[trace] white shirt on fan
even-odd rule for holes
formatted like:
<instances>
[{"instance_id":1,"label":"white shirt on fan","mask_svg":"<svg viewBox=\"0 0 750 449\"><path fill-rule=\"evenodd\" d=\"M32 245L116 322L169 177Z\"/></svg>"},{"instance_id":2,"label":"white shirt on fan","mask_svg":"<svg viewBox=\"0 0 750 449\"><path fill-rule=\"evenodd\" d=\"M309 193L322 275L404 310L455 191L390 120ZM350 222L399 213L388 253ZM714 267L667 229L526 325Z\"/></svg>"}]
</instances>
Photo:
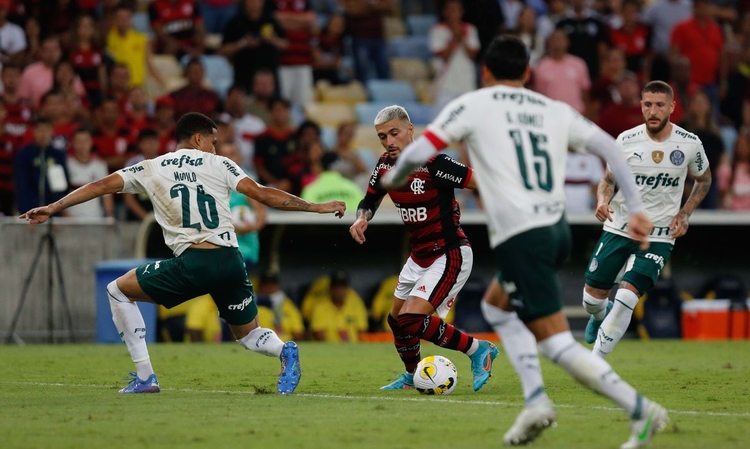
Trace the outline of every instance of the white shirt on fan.
<instances>
[{"instance_id":1,"label":"white shirt on fan","mask_svg":"<svg viewBox=\"0 0 750 449\"><path fill-rule=\"evenodd\" d=\"M83 163L74 157L67 157L67 164L70 187L74 189L105 177L109 174L108 168L105 162L93 156L87 163ZM67 209L68 215L74 217L105 217L105 212L102 205L102 199L99 198L94 201L88 201L71 207Z\"/></svg>"},{"instance_id":2,"label":"white shirt on fan","mask_svg":"<svg viewBox=\"0 0 750 449\"><path fill-rule=\"evenodd\" d=\"M155 218L163 230L166 245L178 256L191 245L205 242L209 242L219 246L238 247L229 206L230 189L236 191L238 183L248 177L239 166L225 157L193 149L180 149L174 152L166 154L153 159L145 160L117 172L124 180L123 193L147 193L153 205Z\"/></svg>"}]
</instances>

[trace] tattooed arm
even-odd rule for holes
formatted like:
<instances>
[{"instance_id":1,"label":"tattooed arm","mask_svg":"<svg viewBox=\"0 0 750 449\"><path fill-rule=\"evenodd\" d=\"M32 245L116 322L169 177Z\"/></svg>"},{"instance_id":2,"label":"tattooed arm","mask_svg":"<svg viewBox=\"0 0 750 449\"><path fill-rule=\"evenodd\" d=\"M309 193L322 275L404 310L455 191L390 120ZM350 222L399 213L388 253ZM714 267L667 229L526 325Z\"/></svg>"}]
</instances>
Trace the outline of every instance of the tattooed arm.
<instances>
[{"instance_id":1,"label":"tattooed arm","mask_svg":"<svg viewBox=\"0 0 750 449\"><path fill-rule=\"evenodd\" d=\"M710 169L706 169L704 173L696 177L693 188L689 196L684 205L678 213L673 219L670 225L670 233L673 238L678 238L686 234L689 227L689 218L694 211L705 197L709 191L712 181L712 177Z\"/></svg>"},{"instance_id":2,"label":"tattooed arm","mask_svg":"<svg viewBox=\"0 0 750 449\"><path fill-rule=\"evenodd\" d=\"M609 205L609 204L615 192L615 181L612 173L608 167L607 167L603 176L598 186L597 193L597 206L595 212L595 216L600 222L604 222L606 220L612 221L611 213L614 211Z\"/></svg>"}]
</instances>

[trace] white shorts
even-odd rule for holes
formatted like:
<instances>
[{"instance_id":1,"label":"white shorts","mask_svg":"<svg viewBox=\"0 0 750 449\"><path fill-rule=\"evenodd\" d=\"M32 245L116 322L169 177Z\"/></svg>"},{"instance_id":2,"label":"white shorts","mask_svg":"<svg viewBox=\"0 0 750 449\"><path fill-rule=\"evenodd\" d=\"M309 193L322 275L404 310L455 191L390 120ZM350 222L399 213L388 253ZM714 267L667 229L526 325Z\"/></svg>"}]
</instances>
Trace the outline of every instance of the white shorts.
<instances>
[{"instance_id":1,"label":"white shorts","mask_svg":"<svg viewBox=\"0 0 750 449\"><path fill-rule=\"evenodd\" d=\"M297 65L293 66L279 66L280 91L283 97L295 104L303 106L313 101L313 76L312 67L308 65Z\"/></svg>"},{"instance_id":2,"label":"white shorts","mask_svg":"<svg viewBox=\"0 0 750 449\"><path fill-rule=\"evenodd\" d=\"M454 304L458 292L462 289L469 277L473 264L473 253L470 246L460 246L439 257L429 267L423 268L413 261L410 256L399 275L399 280L394 293L395 298L405 300L411 296L418 297L426 300L435 308L437 315L444 319Z\"/></svg>"}]
</instances>

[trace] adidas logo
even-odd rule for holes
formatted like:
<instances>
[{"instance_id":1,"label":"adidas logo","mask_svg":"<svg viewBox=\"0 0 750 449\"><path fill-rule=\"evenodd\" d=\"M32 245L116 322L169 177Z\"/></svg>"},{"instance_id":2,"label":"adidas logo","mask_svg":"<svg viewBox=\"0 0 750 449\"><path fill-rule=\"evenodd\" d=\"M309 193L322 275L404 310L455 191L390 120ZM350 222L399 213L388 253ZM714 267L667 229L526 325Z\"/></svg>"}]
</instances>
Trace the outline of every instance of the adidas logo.
<instances>
[{"instance_id":1,"label":"adidas logo","mask_svg":"<svg viewBox=\"0 0 750 449\"><path fill-rule=\"evenodd\" d=\"M417 291L421 292L426 293L426 287L423 285L419 287L418 286Z\"/></svg>"}]
</instances>

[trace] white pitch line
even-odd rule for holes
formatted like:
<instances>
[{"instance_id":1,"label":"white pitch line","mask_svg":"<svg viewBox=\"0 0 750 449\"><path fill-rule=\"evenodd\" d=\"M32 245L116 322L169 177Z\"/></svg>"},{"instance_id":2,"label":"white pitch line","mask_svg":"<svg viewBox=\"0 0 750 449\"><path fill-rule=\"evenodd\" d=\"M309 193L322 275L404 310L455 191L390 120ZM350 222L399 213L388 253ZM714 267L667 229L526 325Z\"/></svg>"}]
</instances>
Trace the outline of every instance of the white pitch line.
<instances>
[{"instance_id":1,"label":"white pitch line","mask_svg":"<svg viewBox=\"0 0 750 449\"><path fill-rule=\"evenodd\" d=\"M312 398L384 401L419 402L426 402L479 405L519 407L519 403L499 401L467 400L461 400L444 397L406 397L384 396L358 396L308 393L297 393L292 396ZM111 385L91 384L31 382L8 382L0 381L0 384L13 385L26 385L44 387L71 387L80 388L113 389L118 387ZM716 417L729 417L750 418L750 412L717 412L690 410L681 410L669 409L669 414L696 415ZM162 391L184 392L189 393L222 394L253 395L259 395L255 391L247 390L203 390L188 388L162 388ZM566 404L555 404L556 408L585 409L622 412L621 408L601 406L590 406Z\"/></svg>"}]
</instances>

